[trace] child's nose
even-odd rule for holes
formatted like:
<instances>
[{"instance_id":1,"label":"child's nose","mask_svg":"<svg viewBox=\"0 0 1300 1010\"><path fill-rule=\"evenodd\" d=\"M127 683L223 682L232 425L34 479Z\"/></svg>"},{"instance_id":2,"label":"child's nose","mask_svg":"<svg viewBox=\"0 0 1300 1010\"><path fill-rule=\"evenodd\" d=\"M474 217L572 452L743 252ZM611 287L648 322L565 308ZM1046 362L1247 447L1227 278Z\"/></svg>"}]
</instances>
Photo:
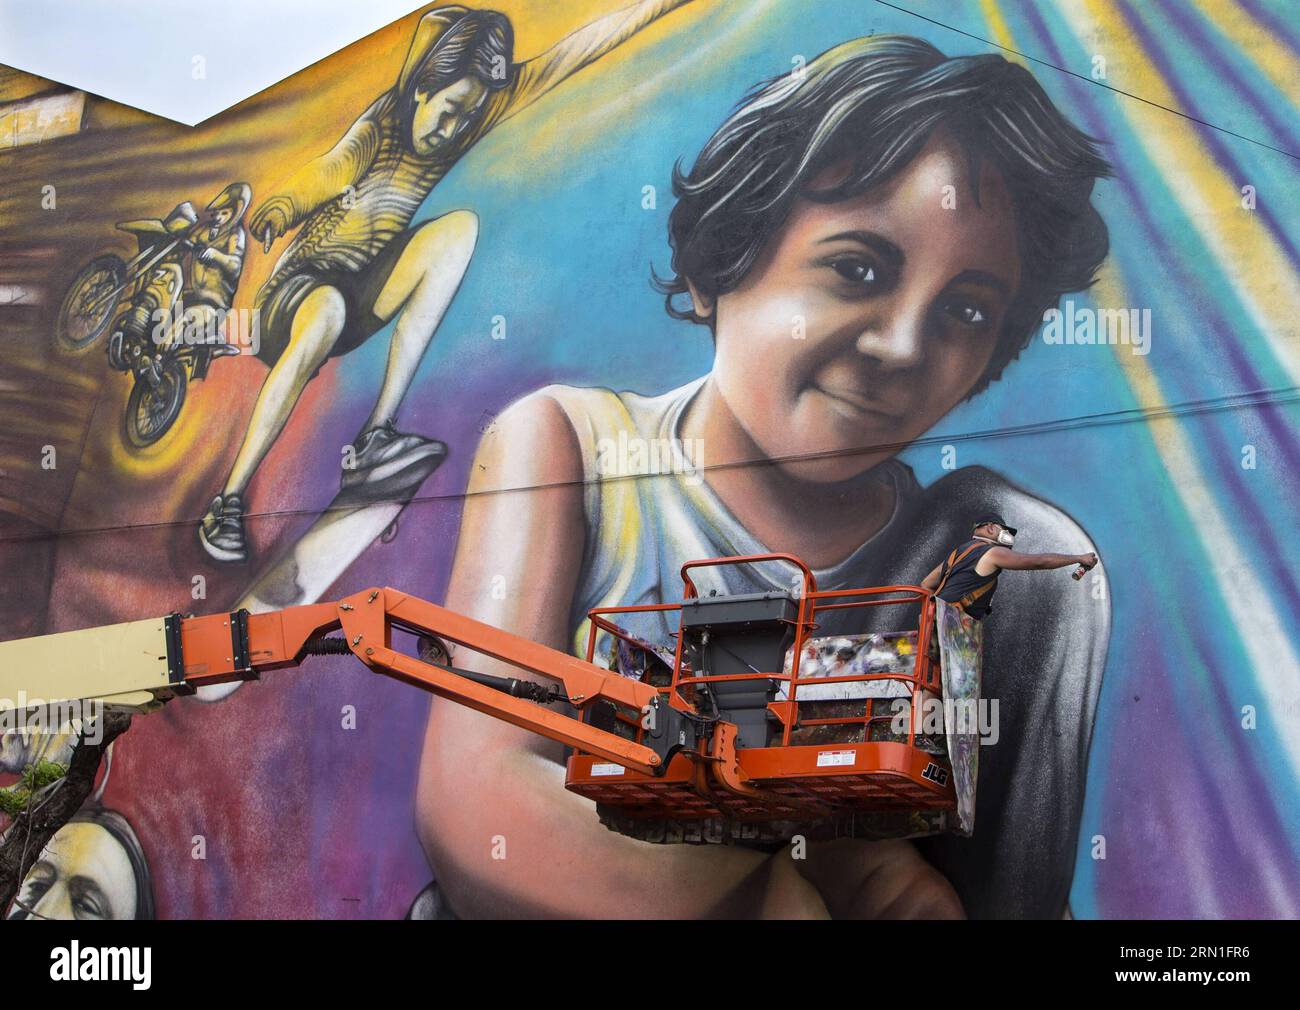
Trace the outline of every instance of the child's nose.
<instances>
[{"instance_id":1,"label":"child's nose","mask_svg":"<svg viewBox=\"0 0 1300 1010\"><path fill-rule=\"evenodd\" d=\"M919 313L897 313L878 317L865 327L857 338L856 345L858 352L874 360L882 367L896 369L913 368L922 362L924 354L924 315Z\"/></svg>"}]
</instances>

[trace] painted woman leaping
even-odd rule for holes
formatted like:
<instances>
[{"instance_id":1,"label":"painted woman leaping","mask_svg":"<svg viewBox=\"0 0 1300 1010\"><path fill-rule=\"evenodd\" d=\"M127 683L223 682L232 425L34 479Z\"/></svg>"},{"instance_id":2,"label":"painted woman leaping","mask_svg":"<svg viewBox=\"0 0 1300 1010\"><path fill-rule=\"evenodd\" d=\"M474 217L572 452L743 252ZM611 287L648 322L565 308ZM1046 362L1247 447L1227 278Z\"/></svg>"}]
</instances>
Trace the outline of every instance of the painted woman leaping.
<instances>
[{"instance_id":1,"label":"painted woman leaping","mask_svg":"<svg viewBox=\"0 0 1300 1010\"><path fill-rule=\"evenodd\" d=\"M478 236L478 216L463 208L411 227L411 219L439 180L490 130L687 0L644 0L581 27L535 59L514 63L512 23L500 12L441 6L423 15L395 86L378 97L330 151L301 168L252 215L250 230L266 247L295 227L299 229L255 299L261 325L260 359L270 366L230 475L200 524L199 537L209 556L229 564L249 559L244 524L246 487L283 429L308 382L327 359L355 349L395 319L384 377L377 400L353 444L355 452L343 474L341 487L371 501L400 496L422 483L447 453L442 442L395 430L394 419L422 358L468 267Z\"/></svg>"}]
</instances>

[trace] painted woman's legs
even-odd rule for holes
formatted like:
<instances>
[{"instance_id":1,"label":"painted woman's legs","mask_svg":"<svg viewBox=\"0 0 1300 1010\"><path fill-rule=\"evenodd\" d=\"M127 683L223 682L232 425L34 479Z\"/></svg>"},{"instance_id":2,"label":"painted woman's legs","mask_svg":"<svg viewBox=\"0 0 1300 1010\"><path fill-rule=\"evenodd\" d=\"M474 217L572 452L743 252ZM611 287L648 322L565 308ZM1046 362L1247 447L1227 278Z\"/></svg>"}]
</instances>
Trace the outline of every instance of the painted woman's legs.
<instances>
[{"instance_id":1,"label":"painted woman's legs","mask_svg":"<svg viewBox=\"0 0 1300 1010\"><path fill-rule=\"evenodd\" d=\"M412 381L421 361L467 270L478 237L478 217L469 210L457 210L421 225L404 250L375 303L374 314L385 322L399 312L390 344L386 370L379 396L363 430L376 427L393 418Z\"/></svg>"},{"instance_id":2,"label":"painted woman's legs","mask_svg":"<svg viewBox=\"0 0 1300 1010\"><path fill-rule=\"evenodd\" d=\"M341 497L351 506L408 498L445 458L447 448L440 441L396 431L392 421L466 272L477 241L478 219L472 212L460 209L419 226L406 245L370 309L384 323L396 317L384 376L377 400L344 462ZM243 522L245 489L287 422L309 379L332 352L347 320L344 297L333 286L313 290L294 313L289 344L263 383L244 439L222 493L215 498L200 528L200 540L210 556L222 562L244 562L247 558Z\"/></svg>"},{"instance_id":3,"label":"painted woman's legs","mask_svg":"<svg viewBox=\"0 0 1300 1010\"><path fill-rule=\"evenodd\" d=\"M476 214L460 209L419 226L401 253L371 311L384 322L396 316L382 385L375 404L355 441L355 456L346 462L341 486L348 502L373 503L410 497L446 456L446 445L435 440L397 431L394 425L396 413L411 384L426 351L467 270L477 240L478 224Z\"/></svg>"},{"instance_id":4,"label":"painted woman's legs","mask_svg":"<svg viewBox=\"0 0 1300 1010\"><path fill-rule=\"evenodd\" d=\"M214 498L200 524L199 539L206 552L217 561L237 564L247 561L243 495L249 481L282 430L310 378L329 355L344 327L346 314L343 296L335 288L326 286L315 289L307 295L294 313L288 345L267 376L258 395L248 427L230 475L221 493Z\"/></svg>"},{"instance_id":5,"label":"painted woman's legs","mask_svg":"<svg viewBox=\"0 0 1300 1010\"><path fill-rule=\"evenodd\" d=\"M246 434L222 494L243 494L254 473L281 432L311 377L329 355L345 324L344 298L334 287L320 287L310 292L294 313L288 345L265 379L256 401Z\"/></svg>"}]
</instances>

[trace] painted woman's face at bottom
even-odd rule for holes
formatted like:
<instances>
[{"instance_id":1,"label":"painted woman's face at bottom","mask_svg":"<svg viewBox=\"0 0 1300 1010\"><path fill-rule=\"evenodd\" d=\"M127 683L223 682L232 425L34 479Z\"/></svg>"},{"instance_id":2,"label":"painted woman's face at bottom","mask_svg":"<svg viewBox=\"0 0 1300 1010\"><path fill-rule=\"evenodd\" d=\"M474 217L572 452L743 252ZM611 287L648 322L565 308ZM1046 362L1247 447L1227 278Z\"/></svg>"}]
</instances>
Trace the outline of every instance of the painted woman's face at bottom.
<instances>
[{"instance_id":1,"label":"painted woman's face at bottom","mask_svg":"<svg viewBox=\"0 0 1300 1010\"><path fill-rule=\"evenodd\" d=\"M988 365L1020 277L1013 208L1001 174L986 166L979 181L978 202L970 184L968 159L956 143L937 133L910 164L888 182L857 198L827 205L801 200L737 289L718 298L714 376L728 409L769 459L830 453L808 462L782 464L794 477L819 482L845 481L873 467L927 430L965 397Z\"/></svg>"},{"instance_id":2,"label":"painted woman's face at bottom","mask_svg":"<svg viewBox=\"0 0 1300 1010\"><path fill-rule=\"evenodd\" d=\"M112 834L100 825L87 822L72 822L58 831L24 881L18 900L31 911L31 916L58 920L89 919L129 919L135 917L137 885L129 856ZM16 903L10 916L23 910Z\"/></svg>"}]
</instances>

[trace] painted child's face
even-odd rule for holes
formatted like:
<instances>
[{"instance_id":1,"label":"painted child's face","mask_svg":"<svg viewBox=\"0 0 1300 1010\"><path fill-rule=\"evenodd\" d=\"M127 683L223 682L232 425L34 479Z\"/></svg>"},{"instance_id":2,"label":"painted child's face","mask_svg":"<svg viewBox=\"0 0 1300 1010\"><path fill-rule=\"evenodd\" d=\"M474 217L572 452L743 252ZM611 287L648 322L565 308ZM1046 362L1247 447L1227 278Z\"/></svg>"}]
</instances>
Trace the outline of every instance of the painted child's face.
<instances>
[{"instance_id":1,"label":"painted child's face","mask_svg":"<svg viewBox=\"0 0 1300 1010\"><path fill-rule=\"evenodd\" d=\"M985 163L977 196L970 186L969 160L955 142L938 132L907 167L885 184L855 199L825 205L801 199L739 286L717 301L715 379L729 409L766 457L785 458L815 453L829 454L806 462L782 464L794 476L823 483L859 476L923 433L964 398L989 363L1020 276L1013 210L1003 178Z\"/></svg>"},{"instance_id":2,"label":"painted child's face","mask_svg":"<svg viewBox=\"0 0 1300 1010\"><path fill-rule=\"evenodd\" d=\"M447 146L478 111L487 89L482 82L467 75L434 92L419 90L415 91L411 127L411 142L416 154L427 157Z\"/></svg>"}]
</instances>

